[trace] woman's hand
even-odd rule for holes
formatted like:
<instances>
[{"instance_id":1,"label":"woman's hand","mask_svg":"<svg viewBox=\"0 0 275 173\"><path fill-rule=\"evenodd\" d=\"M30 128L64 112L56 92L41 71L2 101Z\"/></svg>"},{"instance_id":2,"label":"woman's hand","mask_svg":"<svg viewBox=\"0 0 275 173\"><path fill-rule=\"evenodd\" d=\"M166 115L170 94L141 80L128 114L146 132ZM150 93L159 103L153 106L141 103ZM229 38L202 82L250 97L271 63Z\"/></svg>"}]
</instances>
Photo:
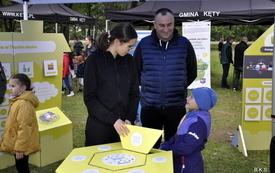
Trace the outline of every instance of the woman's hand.
<instances>
[{"instance_id":1,"label":"woman's hand","mask_svg":"<svg viewBox=\"0 0 275 173\"><path fill-rule=\"evenodd\" d=\"M125 124L131 125L132 124L129 120L125 120Z\"/></svg>"},{"instance_id":2,"label":"woman's hand","mask_svg":"<svg viewBox=\"0 0 275 173\"><path fill-rule=\"evenodd\" d=\"M24 158L23 152L16 152L16 159L19 160Z\"/></svg>"},{"instance_id":3,"label":"woman's hand","mask_svg":"<svg viewBox=\"0 0 275 173\"><path fill-rule=\"evenodd\" d=\"M125 125L126 124L128 124L120 119L119 119L115 122L114 127L119 135L125 137L123 136L127 136L128 135L130 131L129 130ZM128 121L127 119L126 121Z\"/></svg>"}]
</instances>

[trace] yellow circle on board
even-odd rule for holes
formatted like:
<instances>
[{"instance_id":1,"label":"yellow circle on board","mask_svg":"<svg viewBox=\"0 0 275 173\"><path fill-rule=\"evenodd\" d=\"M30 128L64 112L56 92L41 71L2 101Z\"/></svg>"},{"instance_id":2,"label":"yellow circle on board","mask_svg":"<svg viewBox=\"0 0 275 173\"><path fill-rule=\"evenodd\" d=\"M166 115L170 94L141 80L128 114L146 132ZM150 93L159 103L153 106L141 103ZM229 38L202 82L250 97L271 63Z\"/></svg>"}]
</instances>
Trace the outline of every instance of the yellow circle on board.
<instances>
[{"instance_id":1,"label":"yellow circle on board","mask_svg":"<svg viewBox=\"0 0 275 173\"><path fill-rule=\"evenodd\" d=\"M272 90L268 90L270 91L267 91L265 96L268 101L272 101Z\"/></svg>"},{"instance_id":2,"label":"yellow circle on board","mask_svg":"<svg viewBox=\"0 0 275 173\"><path fill-rule=\"evenodd\" d=\"M259 112L258 109L254 108L250 108L247 110L247 114L250 119L254 119L258 116Z\"/></svg>"},{"instance_id":3,"label":"yellow circle on board","mask_svg":"<svg viewBox=\"0 0 275 173\"><path fill-rule=\"evenodd\" d=\"M259 92L256 90L251 90L248 94L248 96L249 100L254 101L258 100L259 98Z\"/></svg>"},{"instance_id":4,"label":"yellow circle on board","mask_svg":"<svg viewBox=\"0 0 275 173\"><path fill-rule=\"evenodd\" d=\"M207 55L207 53L203 53L203 57L206 57Z\"/></svg>"},{"instance_id":5,"label":"yellow circle on board","mask_svg":"<svg viewBox=\"0 0 275 173\"><path fill-rule=\"evenodd\" d=\"M6 121L2 121L4 122L1 122L0 127L3 127L4 129Z\"/></svg>"},{"instance_id":6,"label":"yellow circle on board","mask_svg":"<svg viewBox=\"0 0 275 173\"><path fill-rule=\"evenodd\" d=\"M7 110L5 109L1 109L0 113L1 115L5 115L7 112Z\"/></svg>"},{"instance_id":7,"label":"yellow circle on board","mask_svg":"<svg viewBox=\"0 0 275 173\"><path fill-rule=\"evenodd\" d=\"M271 119L271 114L272 108L270 107L271 108L267 108L264 113L264 114L266 117L267 118Z\"/></svg>"}]
</instances>

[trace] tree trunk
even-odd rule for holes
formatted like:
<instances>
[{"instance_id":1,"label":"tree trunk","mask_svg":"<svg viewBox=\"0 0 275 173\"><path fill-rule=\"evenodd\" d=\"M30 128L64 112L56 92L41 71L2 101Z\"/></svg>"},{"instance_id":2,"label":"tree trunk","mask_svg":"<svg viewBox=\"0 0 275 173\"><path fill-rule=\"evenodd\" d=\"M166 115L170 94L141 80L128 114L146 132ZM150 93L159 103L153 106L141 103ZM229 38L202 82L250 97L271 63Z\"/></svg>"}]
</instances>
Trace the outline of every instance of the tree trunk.
<instances>
[{"instance_id":1,"label":"tree trunk","mask_svg":"<svg viewBox=\"0 0 275 173\"><path fill-rule=\"evenodd\" d=\"M68 44L69 44L69 24L62 24L61 26L61 30Z\"/></svg>"}]
</instances>

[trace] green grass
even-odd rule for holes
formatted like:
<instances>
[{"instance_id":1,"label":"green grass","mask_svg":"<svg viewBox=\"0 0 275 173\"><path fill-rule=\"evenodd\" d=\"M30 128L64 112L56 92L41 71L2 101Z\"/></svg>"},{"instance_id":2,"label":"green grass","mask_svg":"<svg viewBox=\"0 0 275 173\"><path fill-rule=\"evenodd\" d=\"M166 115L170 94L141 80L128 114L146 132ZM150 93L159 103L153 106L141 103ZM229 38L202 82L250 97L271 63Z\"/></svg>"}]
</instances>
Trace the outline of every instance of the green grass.
<instances>
[{"instance_id":1,"label":"green grass","mask_svg":"<svg viewBox=\"0 0 275 173\"><path fill-rule=\"evenodd\" d=\"M269 172L269 150L255 151L248 151L248 157L243 156L236 148L231 145L232 138L230 136L235 133L237 127L241 121L241 106L242 96L241 92L234 92L230 90L220 88L221 83L222 69L218 59L218 52L212 49L211 54L211 85L213 89L215 89L218 95L218 101L216 106L211 110L212 120L212 125L211 134L206 145L206 149L203 152L206 173L251 173L260 172L259 168L262 168L262 172L267 169L265 172ZM70 97L62 96L62 110L73 123L73 136L74 148L80 147L84 147L84 131L87 115L87 111L83 102L83 98L82 93L76 93L76 96ZM41 168L31 165L31 173L53 173L57 167L61 164L62 161L57 162ZM0 171L2 173L16 173L14 166ZM233 68L231 66L228 81L232 87L232 72ZM73 90L77 91L76 86Z\"/></svg>"}]
</instances>

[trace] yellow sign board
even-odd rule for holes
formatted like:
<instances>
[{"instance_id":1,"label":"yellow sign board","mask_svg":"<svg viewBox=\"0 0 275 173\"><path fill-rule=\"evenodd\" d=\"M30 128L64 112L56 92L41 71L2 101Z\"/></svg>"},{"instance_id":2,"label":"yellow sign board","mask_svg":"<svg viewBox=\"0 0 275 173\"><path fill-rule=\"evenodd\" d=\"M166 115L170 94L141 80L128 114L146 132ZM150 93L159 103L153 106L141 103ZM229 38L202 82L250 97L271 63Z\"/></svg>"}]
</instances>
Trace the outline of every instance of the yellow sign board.
<instances>
[{"instance_id":1,"label":"yellow sign board","mask_svg":"<svg viewBox=\"0 0 275 173\"><path fill-rule=\"evenodd\" d=\"M148 154L153 147L156 142L160 137L163 132L163 130L160 130L148 128L137 126L130 125L126 125L129 130L130 130L130 134L124 137L120 137L122 145L123 148L128 150L140 152L146 154Z\"/></svg>"},{"instance_id":2,"label":"yellow sign board","mask_svg":"<svg viewBox=\"0 0 275 173\"><path fill-rule=\"evenodd\" d=\"M36 112L37 120L38 120L39 132L40 139L41 151L30 155L29 162L30 163L37 166L42 167L52 163L54 163L63 159L70 153L73 148L73 140L72 127L72 123L58 107L51 108L42 110Z\"/></svg>"},{"instance_id":3,"label":"yellow sign board","mask_svg":"<svg viewBox=\"0 0 275 173\"><path fill-rule=\"evenodd\" d=\"M36 94L39 100L39 105L36 110L41 110L56 107L61 108L61 96L62 79L63 57L62 59L63 52L70 52L71 50L63 34L61 33L43 33L43 21L36 21L22 20L21 23L22 32L15 33L17 32L10 33L0 32L0 60L4 69L7 80L15 73L24 73L30 77ZM4 101L0 106L0 137L3 132L9 106L9 92L7 90ZM10 166L14 164L14 157L4 153L0 153L0 169ZM45 63L48 65L46 69ZM12 159L12 162L7 162ZM11 159L7 158L11 157Z\"/></svg>"},{"instance_id":4,"label":"yellow sign board","mask_svg":"<svg viewBox=\"0 0 275 173\"><path fill-rule=\"evenodd\" d=\"M274 24L269 29L256 40L245 52L244 60L243 77L243 82L242 117L241 124L243 131L244 140L247 148L247 150L269 150L270 143L272 135L271 131L272 127L271 116L272 88L272 74L273 64L272 60L273 56L274 30Z\"/></svg>"}]
</instances>

